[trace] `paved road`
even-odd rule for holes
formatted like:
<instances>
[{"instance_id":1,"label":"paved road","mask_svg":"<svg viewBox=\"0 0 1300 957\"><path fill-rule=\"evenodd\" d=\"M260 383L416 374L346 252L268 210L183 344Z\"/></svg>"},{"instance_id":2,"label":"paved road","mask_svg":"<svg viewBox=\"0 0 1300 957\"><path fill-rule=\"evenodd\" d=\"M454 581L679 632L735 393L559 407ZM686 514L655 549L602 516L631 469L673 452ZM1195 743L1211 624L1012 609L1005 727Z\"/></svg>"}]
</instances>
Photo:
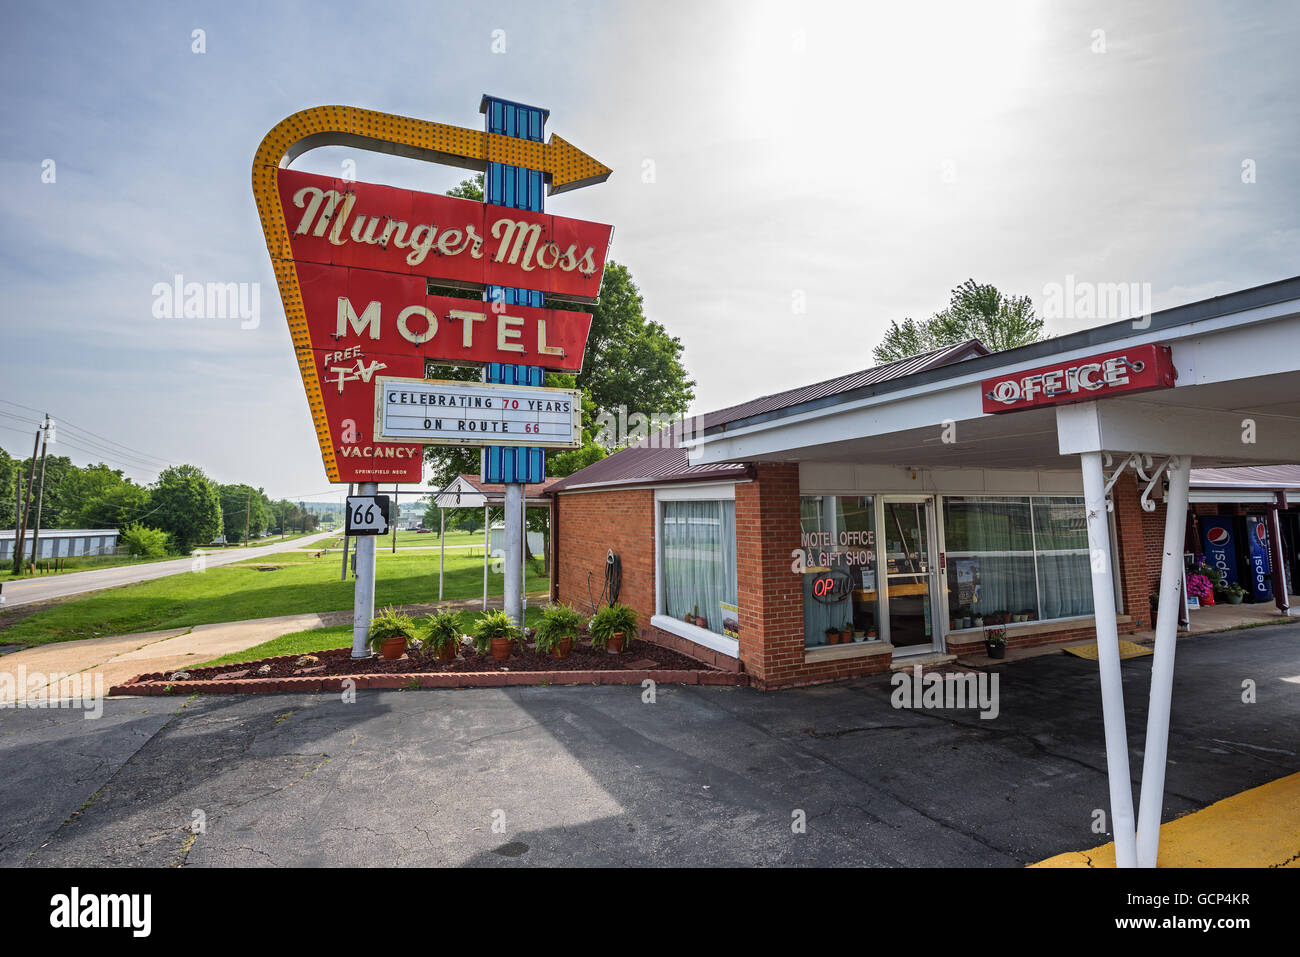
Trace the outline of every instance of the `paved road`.
<instances>
[{"instance_id":1,"label":"paved road","mask_svg":"<svg viewBox=\"0 0 1300 957\"><path fill-rule=\"evenodd\" d=\"M643 703L641 688L569 687L360 692L354 704L329 694L110 699L99 721L64 711L0 710L0 865L267 866L308 865L869 865L1014 866L1101 843L1109 837L1092 832L1095 809L1108 807L1096 664L1060 654L999 666L1000 714L992 721L962 710L894 710L889 677L768 694L747 689L660 687L655 704ZM1281 625L1179 641L1165 820L1300 769L1300 625ZM1123 670L1136 790L1151 660L1125 661ZM1241 702L1244 679L1255 682L1257 702ZM188 829L198 810L206 829L196 837ZM806 833L791 827L802 811Z\"/></svg>"},{"instance_id":2,"label":"paved road","mask_svg":"<svg viewBox=\"0 0 1300 957\"><path fill-rule=\"evenodd\" d=\"M115 567L7 582L3 584L4 609L136 582L150 580L190 571L193 561L190 557L177 560ZM205 560L209 568L252 558L257 558L307 546L337 533L323 532L312 536L291 539L249 548L224 549L207 552Z\"/></svg>"}]
</instances>

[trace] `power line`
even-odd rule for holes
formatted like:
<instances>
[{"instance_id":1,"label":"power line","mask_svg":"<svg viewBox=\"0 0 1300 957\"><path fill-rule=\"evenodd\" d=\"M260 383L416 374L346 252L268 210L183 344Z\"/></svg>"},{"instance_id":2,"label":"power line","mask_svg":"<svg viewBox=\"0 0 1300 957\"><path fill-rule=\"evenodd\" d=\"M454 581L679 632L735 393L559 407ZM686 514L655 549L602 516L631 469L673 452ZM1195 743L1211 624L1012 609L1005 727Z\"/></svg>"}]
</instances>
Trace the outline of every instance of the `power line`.
<instances>
[{"instance_id":1,"label":"power line","mask_svg":"<svg viewBox=\"0 0 1300 957\"><path fill-rule=\"evenodd\" d=\"M161 463L165 466L176 464L171 459L160 457L109 438L77 424L61 416L53 415L58 427L68 428L77 433L83 433L91 439L82 438L82 441L100 440L97 444L103 443L110 447L114 446L134 456ZM5 399L0 399L0 403L12 406L42 415L46 415L44 411Z\"/></svg>"}]
</instances>

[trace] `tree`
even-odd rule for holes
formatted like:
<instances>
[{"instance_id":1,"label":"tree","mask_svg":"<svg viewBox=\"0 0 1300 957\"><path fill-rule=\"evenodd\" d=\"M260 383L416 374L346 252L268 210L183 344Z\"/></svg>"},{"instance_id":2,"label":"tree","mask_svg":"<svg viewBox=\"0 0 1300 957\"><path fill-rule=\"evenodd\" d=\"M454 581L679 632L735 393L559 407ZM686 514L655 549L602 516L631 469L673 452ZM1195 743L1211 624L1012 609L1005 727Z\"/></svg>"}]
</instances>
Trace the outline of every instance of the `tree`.
<instances>
[{"instance_id":1,"label":"tree","mask_svg":"<svg viewBox=\"0 0 1300 957\"><path fill-rule=\"evenodd\" d=\"M155 507L149 523L169 533L178 552L185 553L197 545L207 545L222 533L222 510L217 487L199 467L190 465L170 466L161 472L151 491L151 504Z\"/></svg>"},{"instance_id":2,"label":"tree","mask_svg":"<svg viewBox=\"0 0 1300 957\"><path fill-rule=\"evenodd\" d=\"M923 322L905 318L901 324L892 320L881 342L872 352L877 363L884 364L976 337L993 352L1002 351L1043 339L1044 321L1035 315L1031 297L1004 295L994 286L969 279L951 291L949 306Z\"/></svg>"}]
</instances>

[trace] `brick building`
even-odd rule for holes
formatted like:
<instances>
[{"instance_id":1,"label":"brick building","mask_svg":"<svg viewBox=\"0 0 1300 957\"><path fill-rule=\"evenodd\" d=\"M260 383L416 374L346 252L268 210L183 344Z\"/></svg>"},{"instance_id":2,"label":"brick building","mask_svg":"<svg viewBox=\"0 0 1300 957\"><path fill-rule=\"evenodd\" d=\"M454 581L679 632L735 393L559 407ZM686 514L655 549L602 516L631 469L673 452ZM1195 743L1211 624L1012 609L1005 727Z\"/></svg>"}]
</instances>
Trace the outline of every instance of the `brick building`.
<instances>
[{"instance_id":1,"label":"brick building","mask_svg":"<svg viewBox=\"0 0 1300 957\"><path fill-rule=\"evenodd\" d=\"M1232 358L1231 342L1264 334L1294 347L1259 359L1293 365L1300 348L1294 304L1300 300L1300 280L1291 280L1152 315L1146 325L1124 321L993 355L977 340L759 399L680 423L550 485L553 598L589 611L616 596L640 612L643 638L747 674L758 688L782 688L886 671L897 661L935 662L982 650L987 626L1004 622L1009 647L1073 641L1096 634L1099 595L1119 634L1150 628L1161 575L1166 519L1164 470L1178 455L1195 467L1183 549L1188 557L1203 552L1197 515L1267 514L1272 563L1294 571L1298 514L1283 493L1300 482L1300 470L1243 468L1246 463L1300 461L1295 427L1270 429L1265 441L1229 454L1216 436L1252 412L1278 426L1296 411L1251 406L1261 400L1230 366L1210 377L1208 357ZM1048 382L1047 397L991 413L989 383L1023 382L1026 397ZM1141 385L1142 355L1169 362L1166 381ZM1094 454L1107 488L1088 491L1088 454ZM1203 411L1182 422L1189 406Z\"/></svg>"}]
</instances>

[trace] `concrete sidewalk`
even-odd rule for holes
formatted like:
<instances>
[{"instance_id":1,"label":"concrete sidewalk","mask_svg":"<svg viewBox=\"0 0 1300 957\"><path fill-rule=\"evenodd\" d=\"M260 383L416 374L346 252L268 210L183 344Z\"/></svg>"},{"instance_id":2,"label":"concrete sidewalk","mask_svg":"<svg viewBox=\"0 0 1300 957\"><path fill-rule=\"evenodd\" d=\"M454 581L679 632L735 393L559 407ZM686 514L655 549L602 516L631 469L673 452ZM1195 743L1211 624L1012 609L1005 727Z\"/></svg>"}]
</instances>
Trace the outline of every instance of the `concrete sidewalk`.
<instances>
[{"instance_id":1,"label":"concrete sidewalk","mask_svg":"<svg viewBox=\"0 0 1300 957\"><path fill-rule=\"evenodd\" d=\"M272 617L40 645L0 657L0 676L10 675L9 682L0 677L0 707L13 705L18 698L57 700L83 695L87 678L93 683L101 674L104 690L140 674L178 670L243 650L297 631L348 624L352 618L351 610ZM474 611L482 608L481 598L402 606L400 610L414 617L427 614L439 608ZM545 601L547 593L536 591L528 596L531 602ZM502 608L501 597L489 597L488 608Z\"/></svg>"}]
</instances>

